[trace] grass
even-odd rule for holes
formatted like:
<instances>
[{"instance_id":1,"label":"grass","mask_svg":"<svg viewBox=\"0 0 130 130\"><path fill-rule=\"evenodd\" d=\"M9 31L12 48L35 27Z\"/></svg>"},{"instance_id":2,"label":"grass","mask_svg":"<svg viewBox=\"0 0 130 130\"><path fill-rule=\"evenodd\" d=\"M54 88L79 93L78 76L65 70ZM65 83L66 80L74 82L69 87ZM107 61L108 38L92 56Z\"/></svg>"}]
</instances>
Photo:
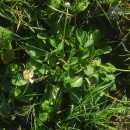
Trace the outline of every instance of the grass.
<instances>
[{"instance_id":1,"label":"grass","mask_svg":"<svg viewBox=\"0 0 130 130\"><path fill-rule=\"evenodd\" d=\"M129 15L130 13L128 1L123 1L119 0L113 1L87 1L85 0L70 2L70 7L65 6L66 1L58 0L42 1L31 1L27 0L15 1L6 0L0 2L0 58L1 56L0 64L1 68L0 73L0 129L5 130L48 130L52 129L63 130L79 130L83 129L96 130L129 130L130 124L129 112L130 98L128 93L129 89L129 54Z\"/></svg>"}]
</instances>

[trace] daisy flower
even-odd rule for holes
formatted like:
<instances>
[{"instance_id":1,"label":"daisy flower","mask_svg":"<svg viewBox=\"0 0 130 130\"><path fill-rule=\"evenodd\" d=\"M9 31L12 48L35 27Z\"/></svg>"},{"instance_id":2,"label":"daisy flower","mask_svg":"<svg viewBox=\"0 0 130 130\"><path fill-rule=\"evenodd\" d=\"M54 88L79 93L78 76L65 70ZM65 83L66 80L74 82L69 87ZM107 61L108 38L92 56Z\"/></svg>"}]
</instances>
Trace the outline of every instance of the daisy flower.
<instances>
[{"instance_id":1,"label":"daisy flower","mask_svg":"<svg viewBox=\"0 0 130 130\"><path fill-rule=\"evenodd\" d=\"M24 79L30 82L31 83L33 83L35 81L31 78L33 78L34 72L31 70L24 70L23 73Z\"/></svg>"}]
</instances>

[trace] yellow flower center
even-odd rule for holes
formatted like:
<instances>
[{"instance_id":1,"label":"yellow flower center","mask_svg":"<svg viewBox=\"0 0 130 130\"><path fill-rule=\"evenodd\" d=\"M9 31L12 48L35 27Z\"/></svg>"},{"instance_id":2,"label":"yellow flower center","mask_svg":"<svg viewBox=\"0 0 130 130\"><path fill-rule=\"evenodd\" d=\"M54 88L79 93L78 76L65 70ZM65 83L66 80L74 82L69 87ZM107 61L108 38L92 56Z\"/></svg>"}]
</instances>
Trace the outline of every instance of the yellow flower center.
<instances>
[{"instance_id":1,"label":"yellow flower center","mask_svg":"<svg viewBox=\"0 0 130 130\"><path fill-rule=\"evenodd\" d=\"M30 80L30 73L28 72L27 71L24 75L27 80Z\"/></svg>"}]
</instances>

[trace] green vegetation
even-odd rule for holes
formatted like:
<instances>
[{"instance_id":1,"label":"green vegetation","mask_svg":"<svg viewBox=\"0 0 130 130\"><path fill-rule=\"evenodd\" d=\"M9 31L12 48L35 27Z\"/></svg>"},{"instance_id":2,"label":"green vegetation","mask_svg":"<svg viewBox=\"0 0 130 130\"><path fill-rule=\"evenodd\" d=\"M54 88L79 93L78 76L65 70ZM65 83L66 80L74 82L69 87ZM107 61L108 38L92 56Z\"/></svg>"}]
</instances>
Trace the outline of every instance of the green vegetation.
<instances>
[{"instance_id":1,"label":"green vegetation","mask_svg":"<svg viewBox=\"0 0 130 130\"><path fill-rule=\"evenodd\" d=\"M43 1L39 0L1 0L0 5L0 89L0 129L3 130L130 130L130 98L129 94L130 88L130 66L129 62L130 58L130 37L130 5L128 0L75 0L71 1L55 0L47 0Z\"/></svg>"}]
</instances>

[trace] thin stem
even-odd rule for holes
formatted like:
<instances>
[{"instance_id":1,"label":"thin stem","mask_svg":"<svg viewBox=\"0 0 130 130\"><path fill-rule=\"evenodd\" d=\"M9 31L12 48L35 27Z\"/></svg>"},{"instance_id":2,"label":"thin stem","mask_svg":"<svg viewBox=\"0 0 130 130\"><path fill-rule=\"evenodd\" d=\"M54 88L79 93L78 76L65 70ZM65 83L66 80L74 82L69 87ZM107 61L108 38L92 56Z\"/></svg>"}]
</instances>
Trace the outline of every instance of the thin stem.
<instances>
[{"instance_id":1,"label":"thin stem","mask_svg":"<svg viewBox=\"0 0 130 130\"><path fill-rule=\"evenodd\" d=\"M28 88L29 84L29 82L27 82L26 86L23 92L20 96L20 97L24 95L26 92Z\"/></svg>"},{"instance_id":2,"label":"thin stem","mask_svg":"<svg viewBox=\"0 0 130 130\"><path fill-rule=\"evenodd\" d=\"M125 72L130 72L130 70L121 69L115 68L114 68L116 71ZM101 65L96 65L102 67L103 68L107 68L112 70L113 68L105 66Z\"/></svg>"},{"instance_id":3,"label":"thin stem","mask_svg":"<svg viewBox=\"0 0 130 130\"><path fill-rule=\"evenodd\" d=\"M64 49L65 40L66 30L67 23L68 13L68 8L67 8L65 20L64 28L63 33L62 46L62 50L63 58L65 56Z\"/></svg>"},{"instance_id":4,"label":"thin stem","mask_svg":"<svg viewBox=\"0 0 130 130\"><path fill-rule=\"evenodd\" d=\"M105 96L110 98L116 101L123 103L130 103L130 101L125 101L119 100L116 98L109 95L110 94L103 93L104 96L105 94Z\"/></svg>"},{"instance_id":5,"label":"thin stem","mask_svg":"<svg viewBox=\"0 0 130 130\"><path fill-rule=\"evenodd\" d=\"M56 11L60 13L65 14L69 16L73 16L73 15L65 12L57 9L51 6L46 4L47 6ZM68 8L67 9L68 11Z\"/></svg>"}]
</instances>

